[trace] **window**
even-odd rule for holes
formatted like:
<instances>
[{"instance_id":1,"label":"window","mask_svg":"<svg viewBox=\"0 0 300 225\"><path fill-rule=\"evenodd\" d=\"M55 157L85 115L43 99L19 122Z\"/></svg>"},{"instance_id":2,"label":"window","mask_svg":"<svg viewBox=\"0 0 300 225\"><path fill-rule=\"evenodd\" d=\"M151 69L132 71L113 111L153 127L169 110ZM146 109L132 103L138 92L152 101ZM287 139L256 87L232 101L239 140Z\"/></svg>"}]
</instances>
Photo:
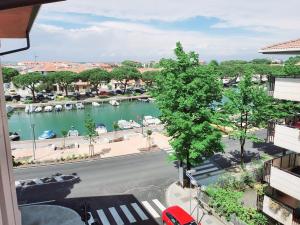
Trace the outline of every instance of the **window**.
<instances>
[{"instance_id":1,"label":"window","mask_svg":"<svg viewBox=\"0 0 300 225\"><path fill-rule=\"evenodd\" d=\"M170 214L168 213L166 214L167 216L174 225L180 225L180 223Z\"/></svg>"}]
</instances>

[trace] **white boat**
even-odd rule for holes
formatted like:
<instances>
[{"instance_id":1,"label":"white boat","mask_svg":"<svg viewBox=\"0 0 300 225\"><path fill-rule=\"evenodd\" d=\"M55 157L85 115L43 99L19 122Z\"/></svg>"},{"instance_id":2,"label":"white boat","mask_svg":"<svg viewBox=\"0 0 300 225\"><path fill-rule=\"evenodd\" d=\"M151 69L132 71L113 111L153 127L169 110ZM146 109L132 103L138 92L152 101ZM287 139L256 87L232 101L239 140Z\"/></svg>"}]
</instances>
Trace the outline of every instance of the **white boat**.
<instances>
[{"instance_id":1,"label":"white boat","mask_svg":"<svg viewBox=\"0 0 300 225\"><path fill-rule=\"evenodd\" d=\"M63 108L62 105L56 105L54 108L56 112L58 112L62 111Z\"/></svg>"},{"instance_id":2,"label":"white boat","mask_svg":"<svg viewBox=\"0 0 300 225\"><path fill-rule=\"evenodd\" d=\"M52 112L53 108L52 106L45 106L44 111L45 112Z\"/></svg>"},{"instance_id":3,"label":"white boat","mask_svg":"<svg viewBox=\"0 0 300 225\"><path fill-rule=\"evenodd\" d=\"M131 123L129 121L123 120L119 120L117 123L120 129L131 129L132 127Z\"/></svg>"},{"instance_id":4,"label":"white boat","mask_svg":"<svg viewBox=\"0 0 300 225\"><path fill-rule=\"evenodd\" d=\"M107 130L105 125L101 123L97 123L99 124L96 124L96 129L95 130L99 136L100 135L108 132L107 131Z\"/></svg>"},{"instance_id":5,"label":"white boat","mask_svg":"<svg viewBox=\"0 0 300 225\"><path fill-rule=\"evenodd\" d=\"M73 105L70 103L66 103L64 106L65 109L68 110L72 110L73 109Z\"/></svg>"},{"instance_id":6,"label":"white boat","mask_svg":"<svg viewBox=\"0 0 300 225\"><path fill-rule=\"evenodd\" d=\"M142 99L138 99L138 101L145 102L150 102L149 98L140 98Z\"/></svg>"},{"instance_id":7,"label":"white boat","mask_svg":"<svg viewBox=\"0 0 300 225\"><path fill-rule=\"evenodd\" d=\"M6 112L9 113L13 111L13 107L9 105L6 105Z\"/></svg>"},{"instance_id":8,"label":"white boat","mask_svg":"<svg viewBox=\"0 0 300 225\"><path fill-rule=\"evenodd\" d=\"M26 113L30 113L34 112L36 107L31 104L30 105L26 105L25 110Z\"/></svg>"},{"instance_id":9,"label":"white boat","mask_svg":"<svg viewBox=\"0 0 300 225\"><path fill-rule=\"evenodd\" d=\"M37 113L42 112L43 109L41 109L43 108L39 106L35 108L34 112L36 112Z\"/></svg>"},{"instance_id":10,"label":"white boat","mask_svg":"<svg viewBox=\"0 0 300 225\"><path fill-rule=\"evenodd\" d=\"M119 106L119 102L117 100L113 99L114 100L110 100L109 103L113 106Z\"/></svg>"},{"instance_id":11,"label":"white boat","mask_svg":"<svg viewBox=\"0 0 300 225\"><path fill-rule=\"evenodd\" d=\"M142 126L140 124L133 120L129 120L130 125L131 123L132 128L139 128Z\"/></svg>"},{"instance_id":12,"label":"white boat","mask_svg":"<svg viewBox=\"0 0 300 225\"><path fill-rule=\"evenodd\" d=\"M70 130L68 132L67 136L71 137L78 136L79 136L79 131L77 130L72 126Z\"/></svg>"},{"instance_id":13,"label":"white boat","mask_svg":"<svg viewBox=\"0 0 300 225\"><path fill-rule=\"evenodd\" d=\"M97 107L101 105L97 102L92 102L92 106L93 106Z\"/></svg>"},{"instance_id":14,"label":"white boat","mask_svg":"<svg viewBox=\"0 0 300 225\"><path fill-rule=\"evenodd\" d=\"M144 126L154 125L158 125L162 123L161 122L158 118L151 116L144 116L143 123Z\"/></svg>"},{"instance_id":15,"label":"white boat","mask_svg":"<svg viewBox=\"0 0 300 225\"><path fill-rule=\"evenodd\" d=\"M75 105L77 109L84 109L84 106L82 102L77 102Z\"/></svg>"}]
</instances>

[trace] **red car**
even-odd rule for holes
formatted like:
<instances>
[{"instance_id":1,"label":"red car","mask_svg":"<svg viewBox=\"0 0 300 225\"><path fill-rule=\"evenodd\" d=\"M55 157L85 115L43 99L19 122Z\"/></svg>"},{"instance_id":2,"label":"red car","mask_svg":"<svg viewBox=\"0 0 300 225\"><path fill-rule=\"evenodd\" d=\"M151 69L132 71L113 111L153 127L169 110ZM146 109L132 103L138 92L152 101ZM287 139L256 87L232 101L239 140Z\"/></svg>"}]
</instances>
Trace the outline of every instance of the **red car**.
<instances>
[{"instance_id":1,"label":"red car","mask_svg":"<svg viewBox=\"0 0 300 225\"><path fill-rule=\"evenodd\" d=\"M168 208L162 212L162 221L164 225L197 225L197 224L193 218L185 211L180 207L178 206L173 206ZM201 225L200 223L199 225Z\"/></svg>"}]
</instances>

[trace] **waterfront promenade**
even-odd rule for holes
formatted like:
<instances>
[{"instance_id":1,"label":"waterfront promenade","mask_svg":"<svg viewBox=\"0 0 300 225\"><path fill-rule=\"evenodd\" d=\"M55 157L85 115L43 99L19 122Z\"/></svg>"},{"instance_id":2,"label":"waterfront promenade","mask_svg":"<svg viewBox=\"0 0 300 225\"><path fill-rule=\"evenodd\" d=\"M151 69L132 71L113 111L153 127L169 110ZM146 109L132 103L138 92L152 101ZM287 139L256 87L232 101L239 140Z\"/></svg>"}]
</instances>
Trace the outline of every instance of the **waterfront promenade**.
<instances>
[{"instance_id":1,"label":"waterfront promenade","mask_svg":"<svg viewBox=\"0 0 300 225\"><path fill-rule=\"evenodd\" d=\"M94 147L94 154L102 158L109 157L140 153L141 151L146 149L149 145L149 139L141 133L141 128L136 129L114 132L110 132L97 137L95 143L93 143ZM66 138L65 145L68 146L75 146L72 148L67 148L61 149L64 141L63 138L59 138L48 140L37 140L36 143L35 160L41 162L46 161L50 161L71 159L72 157L87 156L89 155L89 142L82 136L77 137L72 137ZM33 160L33 140L26 140L28 141L12 142L12 153L16 160L26 162ZM170 148L169 142L169 138L162 134L163 126L159 126L151 127L147 127L144 132L149 129L153 130L153 134L151 136L151 144L156 146L160 149L166 149ZM109 143L112 139L124 138L123 141ZM54 150L54 145L58 149Z\"/></svg>"}]
</instances>

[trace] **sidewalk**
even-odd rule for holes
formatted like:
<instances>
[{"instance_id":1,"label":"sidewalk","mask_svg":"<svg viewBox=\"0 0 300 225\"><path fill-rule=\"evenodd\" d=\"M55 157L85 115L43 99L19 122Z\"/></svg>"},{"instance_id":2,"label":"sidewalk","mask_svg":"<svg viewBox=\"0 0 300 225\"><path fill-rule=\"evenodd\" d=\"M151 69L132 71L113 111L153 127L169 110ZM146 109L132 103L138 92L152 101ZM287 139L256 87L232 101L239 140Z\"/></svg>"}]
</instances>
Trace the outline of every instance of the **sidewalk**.
<instances>
[{"instance_id":1,"label":"sidewalk","mask_svg":"<svg viewBox=\"0 0 300 225\"><path fill-rule=\"evenodd\" d=\"M183 188L175 183L173 183L167 188L166 193L166 202L168 206L178 205L179 206L189 213L190 213L190 194L192 197L191 208L191 210L195 209L192 215L196 220L197 218L197 202L193 198L197 196L196 189L192 189L191 193L189 188ZM204 212L202 208L199 208L199 212L198 217L200 221L201 218L201 225L224 225L222 222L215 217ZM192 191L192 195L191 194Z\"/></svg>"}]
</instances>

